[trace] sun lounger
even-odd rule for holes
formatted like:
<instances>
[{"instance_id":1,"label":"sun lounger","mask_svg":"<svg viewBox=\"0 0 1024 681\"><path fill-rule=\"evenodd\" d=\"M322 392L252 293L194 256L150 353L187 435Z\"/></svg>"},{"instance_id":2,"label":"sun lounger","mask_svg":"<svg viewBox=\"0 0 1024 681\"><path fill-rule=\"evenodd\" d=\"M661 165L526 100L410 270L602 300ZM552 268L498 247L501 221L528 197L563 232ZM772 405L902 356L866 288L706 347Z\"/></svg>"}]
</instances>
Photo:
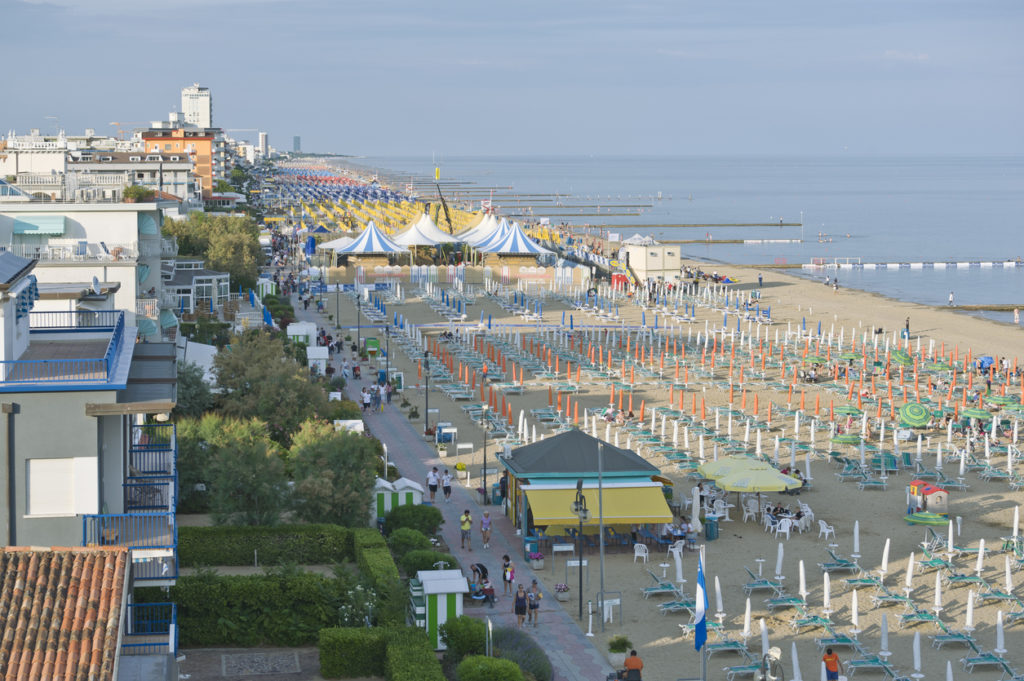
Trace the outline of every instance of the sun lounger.
<instances>
[{"instance_id":1,"label":"sun lounger","mask_svg":"<svg viewBox=\"0 0 1024 681\"><path fill-rule=\"evenodd\" d=\"M929 637L932 639L932 647L939 648L946 644L952 644L965 645L977 652L978 650L975 640L969 634L962 632L946 632Z\"/></svg>"},{"instance_id":2,"label":"sun lounger","mask_svg":"<svg viewBox=\"0 0 1024 681\"><path fill-rule=\"evenodd\" d=\"M970 673L973 672L975 666L996 666L1002 668L1005 674L1013 676L1015 671L1010 667L1006 660L991 652L983 652L972 656L961 658L961 663L964 669Z\"/></svg>"},{"instance_id":3,"label":"sun lounger","mask_svg":"<svg viewBox=\"0 0 1024 681\"><path fill-rule=\"evenodd\" d=\"M884 590L879 593L872 595L872 603L876 606L882 606L892 604L902 604L908 610L913 609L913 602L908 596L894 593Z\"/></svg>"},{"instance_id":4,"label":"sun lounger","mask_svg":"<svg viewBox=\"0 0 1024 681\"><path fill-rule=\"evenodd\" d=\"M756 590L772 590L778 596L782 596L783 592L783 586L780 581L772 580L765 578L755 576L750 569L744 566L745 570L750 577L751 581L745 584L743 588L747 595Z\"/></svg>"},{"instance_id":5,"label":"sun lounger","mask_svg":"<svg viewBox=\"0 0 1024 681\"><path fill-rule=\"evenodd\" d=\"M732 652L742 654L746 656L749 652L745 643L733 640L728 640L706 644L707 654L709 658L716 653L725 652Z\"/></svg>"},{"instance_id":6,"label":"sun lounger","mask_svg":"<svg viewBox=\"0 0 1024 681\"><path fill-rule=\"evenodd\" d=\"M951 586L970 585L979 585L988 588L988 584L983 578L978 575L974 575L957 573L952 573L945 575L946 582Z\"/></svg>"},{"instance_id":7,"label":"sun lounger","mask_svg":"<svg viewBox=\"0 0 1024 681\"><path fill-rule=\"evenodd\" d=\"M926 622L934 624L937 627L941 628L941 623L936 614L918 610L910 613L905 613L900 616L899 624L900 628Z\"/></svg>"},{"instance_id":8,"label":"sun lounger","mask_svg":"<svg viewBox=\"0 0 1024 681\"><path fill-rule=\"evenodd\" d=\"M803 598L796 596L781 596L779 597L766 599L765 602L768 610L771 614L775 609L786 608L797 608L802 612L805 605Z\"/></svg>"},{"instance_id":9,"label":"sun lounger","mask_svg":"<svg viewBox=\"0 0 1024 681\"><path fill-rule=\"evenodd\" d=\"M864 652L859 641L845 634L838 634L832 633L832 635L815 639L815 643L819 649L823 650L830 647L834 648L841 647L854 649L863 654Z\"/></svg>"},{"instance_id":10,"label":"sun lounger","mask_svg":"<svg viewBox=\"0 0 1024 681\"><path fill-rule=\"evenodd\" d=\"M665 614L683 611L688 611L692 616L695 605L694 600L682 594L677 591L677 597L675 600L659 604L659 613Z\"/></svg>"},{"instance_id":11,"label":"sun lounger","mask_svg":"<svg viewBox=\"0 0 1024 681\"><path fill-rule=\"evenodd\" d=\"M727 681L733 681L738 677L744 677L748 676L753 677L758 674L761 668L761 663L747 663L749 664L723 667L723 671L726 672Z\"/></svg>"},{"instance_id":12,"label":"sun lounger","mask_svg":"<svg viewBox=\"0 0 1024 681\"><path fill-rule=\"evenodd\" d=\"M805 628L822 628L829 629L832 624L829 618L817 615L809 615L807 616L797 617L789 621L790 626L796 631L800 631Z\"/></svg>"},{"instance_id":13,"label":"sun lounger","mask_svg":"<svg viewBox=\"0 0 1024 681\"><path fill-rule=\"evenodd\" d=\"M862 588L873 587L877 589L883 589L883 584L881 579L868 573L864 573L860 576L844 580L848 587L860 589Z\"/></svg>"},{"instance_id":14,"label":"sun lounger","mask_svg":"<svg viewBox=\"0 0 1024 681\"><path fill-rule=\"evenodd\" d=\"M880 657L876 655L870 655L861 658L850 660L845 663L845 669L848 677L853 677L855 673L858 669L876 669L881 670L887 675L895 679L897 675L894 669L885 661Z\"/></svg>"}]
</instances>

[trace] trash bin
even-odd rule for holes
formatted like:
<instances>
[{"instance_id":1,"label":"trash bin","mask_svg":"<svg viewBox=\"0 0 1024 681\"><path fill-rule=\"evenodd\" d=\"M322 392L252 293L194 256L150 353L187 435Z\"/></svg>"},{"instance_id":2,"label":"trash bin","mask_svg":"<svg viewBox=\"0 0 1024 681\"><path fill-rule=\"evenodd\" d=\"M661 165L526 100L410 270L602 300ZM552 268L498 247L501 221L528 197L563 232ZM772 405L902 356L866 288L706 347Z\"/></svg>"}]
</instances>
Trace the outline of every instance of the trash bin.
<instances>
[{"instance_id":1,"label":"trash bin","mask_svg":"<svg viewBox=\"0 0 1024 681\"><path fill-rule=\"evenodd\" d=\"M499 483L493 483L491 486L491 505L501 505L500 485L500 481Z\"/></svg>"},{"instance_id":2,"label":"trash bin","mask_svg":"<svg viewBox=\"0 0 1024 681\"><path fill-rule=\"evenodd\" d=\"M530 553L537 553L539 550L539 544L537 538L527 538L524 543L524 560L528 562Z\"/></svg>"},{"instance_id":3,"label":"trash bin","mask_svg":"<svg viewBox=\"0 0 1024 681\"><path fill-rule=\"evenodd\" d=\"M705 536L706 541L717 540L719 533L719 526L717 518L707 518L704 520Z\"/></svg>"}]
</instances>

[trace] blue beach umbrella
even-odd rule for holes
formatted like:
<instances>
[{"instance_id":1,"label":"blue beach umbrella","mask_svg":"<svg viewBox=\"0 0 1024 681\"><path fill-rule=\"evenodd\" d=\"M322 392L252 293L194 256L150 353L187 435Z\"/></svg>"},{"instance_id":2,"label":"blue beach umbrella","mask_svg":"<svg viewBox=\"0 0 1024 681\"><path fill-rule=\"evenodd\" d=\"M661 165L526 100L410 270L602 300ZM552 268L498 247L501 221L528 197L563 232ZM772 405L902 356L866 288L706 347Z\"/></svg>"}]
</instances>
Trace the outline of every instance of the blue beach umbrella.
<instances>
[{"instance_id":1,"label":"blue beach umbrella","mask_svg":"<svg viewBox=\"0 0 1024 681\"><path fill-rule=\"evenodd\" d=\"M820 320L818 324L817 335L820 336L821 336L822 332L822 324Z\"/></svg>"},{"instance_id":2,"label":"blue beach umbrella","mask_svg":"<svg viewBox=\"0 0 1024 681\"><path fill-rule=\"evenodd\" d=\"M492 315L488 313L487 328L491 330L492 324Z\"/></svg>"},{"instance_id":3,"label":"blue beach umbrella","mask_svg":"<svg viewBox=\"0 0 1024 681\"><path fill-rule=\"evenodd\" d=\"M563 309L561 320L561 325L564 326L565 324L565 312Z\"/></svg>"},{"instance_id":4,"label":"blue beach umbrella","mask_svg":"<svg viewBox=\"0 0 1024 681\"><path fill-rule=\"evenodd\" d=\"M806 317L803 317L802 320L802 331L806 332Z\"/></svg>"},{"instance_id":5,"label":"blue beach umbrella","mask_svg":"<svg viewBox=\"0 0 1024 681\"><path fill-rule=\"evenodd\" d=\"M569 326L571 332L574 328L574 320L572 315L570 315L569 320Z\"/></svg>"},{"instance_id":6,"label":"blue beach umbrella","mask_svg":"<svg viewBox=\"0 0 1024 681\"><path fill-rule=\"evenodd\" d=\"M646 327L646 320L645 311L642 311L642 316L641 325L642 327Z\"/></svg>"}]
</instances>

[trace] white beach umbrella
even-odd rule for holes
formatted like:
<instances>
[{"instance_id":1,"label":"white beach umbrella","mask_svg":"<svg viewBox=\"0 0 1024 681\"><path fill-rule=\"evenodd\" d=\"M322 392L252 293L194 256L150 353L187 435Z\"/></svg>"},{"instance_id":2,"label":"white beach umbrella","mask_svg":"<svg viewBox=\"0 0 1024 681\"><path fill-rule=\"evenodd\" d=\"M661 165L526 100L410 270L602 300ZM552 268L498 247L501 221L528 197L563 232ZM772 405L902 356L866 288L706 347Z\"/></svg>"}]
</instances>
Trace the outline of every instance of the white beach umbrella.
<instances>
[{"instance_id":1,"label":"white beach umbrella","mask_svg":"<svg viewBox=\"0 0 1024 681\"><path fill-rule=\"evenodd\" d=\"M855 634L860 633L859 624L859 602L857 589L852 590L851 603L851 621L852 627L851 632Z\"/></svg>"},{"instance_id":2,"label":"white beach umbrella","mask_svg":"<svg viewBox=\"0 0 1024 681\"><path fill-rule=\"evenodd\" d=\"M958 474L960 478L964 478L966 467L966 448L960 451Z\"/></svg>"},{"instance_id":3,"label":"white beach umbrella","mask_svg":"<svg viewBox=\"0 0 1024 681\"><path fill-rule=\"evenodd\" d=\"M951 555L954 551L954 541L953 520L949 520L948 524L947 543L946 552Z\"/></svg>"},{"instance_id":4,"label":"white beach umbrella","mask_svg":"<svg viewBox=\"0 0 1024 681\"><path fill-rule=\"evenodd\" d=\"M997 611L996 628L996 647L992 650L1001 656L1007 652L1005 644L1004 626L1003 619L1003 610Z\"/></svg>"},{"instance_id":5,"label":"white beach umbrella","mask_svg":"<svg viewBox=\"0 0 1024 681\"><path fill-rule=\"evenodd\" d=\"M823 575L823 613L829 614L832 612L831 607L831 591L830 574L826 571Z\"/></svg>"},{"instance_id":6,"label":"white beach umbrella","mask_svg":"<svg viewBox=\"0 0 1024 681\"><path fill-rule=\"evenodd\" d=\"M852 555L855 557L859 557L860 551L860 541L859 520L856 520L854 526L853 551Z\"/></svg>"},{"instance_id":7,"label":"white beach umbrella","mask_svg":"<svg viewBox=\"0 0 1024 681\"><path fill-rule=\"evenodd\" d=\"M764 618L760 618L761 635L762 653L762 657L767 654L770 648L769 637L766 622Z\"/></svg>"},{"instance_id":8,"label":"white beach umbrella","mask_svg":"<svg viewBox=\"0 0 1024 681\"><path fill-rule=\"evenodd\" d=\"M1019 505L1014 508L1012 530L1012 536L1015 540L1019 535L1020 517L1020 507Z\"/></svg>"},{"instance_id":9,"label":"white beach umbrella","mask_svg":"<svg viewBox=\"0 0 1024 681\"><path fill-rule=\"evenodd\" d=\"M922 669L920 631L915 631L913 642L913 667L916 673L920 673Z\"/></svg>"},{"instance_id":10,"label":"white beach umbrella","mask_svg":"<svg viewBox=\"0 0 1024 681\"><path fill-rule=\"evenodd\" d=\"M811 473L811 469L810 465L811 461L811 453L808 451L805 456L805 463L804 480L813 480Z\"/></svg>"},{"instance_id":11,"label":"white beach umbrella","mask_svg":"<svg viewBox=\"0 0 1024 681\"><path fill-rule=\"evenodd\" d=\"M827 672L825 664L823 660L820 664L820 681L827 681Z\"/></svg>"},{"instance_id":12,"label":"white beach umbrella","mask_svg":"<svg viewBox=\"0 0 1024 681\"><path fill-rule=\"evenodd\" d=\"M1008 594L1012 594L1013 586L1011 566L1009 553L1004 556L1004 591Z\"/></svg>"},{"instance_id":13,"label":"white beach umbrella","mask_svg":"<svg viewBox=\"0 0 1024 681\"><path fill-rule=\"evenodd\" d=\"M672 551L675 566L676 580L680 585L685 582L683 570L682 554L681 550Z\"/></svg>"},{"instance_id":14,"label":"white beach umbrella","mask_svg":"<svg viewBox=\"0 0 1024 681\"><path fill-rule=\"evenodd\" d=\"M881 577L887 574L888 569L888 565L890 546L890 538L887 537L884 546L883 550L881 566L880 571Z\"/></svg>"},{"instance_id":15,"label":"white beach umbrella","mask_svg":"<svg viewBox=\"0 0 1024 681\"><path fill-rule=\"evenodd\" d=\"M746 600L743 624L743 628L742 635L745 642L752 635L751 628L751 602L748 596Z\"/></svg>"},{"instance_id":16,"label":"white beach umbrella","mask_svg":"<svg viewBox=\"0 0 1024 681\"><path fill-rule=\"evenodd\" d=\"M703 527L700 518L701 506L700 491L698 487L694 485L692 496L692 504L691 506L692 514L691 522L698 533L703 532Z\"/></svg>"},{"instance_id":17,"label":"white beach umbrella","mask_svg":"<svg viewBox=\"0 0 1024 681\"><path fill-rule=\"evenodd\" d=\"M936 451L936 470L942 470L943 465L942 446L941 442L938 441Z\"/></svg>"},{"instance_id":18,"label":"white beach umbrella","mask_svg":"<svg viewBox=\"0 0 1024 681\"><path fill-rule=\"evenodd\" d=\"M954 677L953 672L951 661L947 659L946 672L946 681L954 681Z\"/></svg>"},{"instance_id":19,"label":"white beach umbrella","mask_svg":"<svg viewBox=\"0 0 1024 681\"><path fill-rule=\"evenodd\" d=\"M935 574L933 609L938 613L943 609L942 589L941 578L941 571L937 570Z\"/></svg>"},{"instance_id":20,"label":"white beach umbrella","mask_svg":"<svg viewBox=\"0 0 1024 681\"><path fill-rule=\"evenodd\" d=\"M976 574L980 577L982 573L984 566L985 543L984 539L979 539L979 545L978 556L976 562L975 571L976 569Z\"/></svg>"},{"instance_id":21,"label":"white beach umbrella","mask_svg":"<svg viewBox=\"0 0 1024 681\"><path fill-rule=\"evenodd\" d=\"M793 670L793 681L803 681L798 656L795 640L791 644L791 654Z\"/></svg>"},{"instance_id":22,"label":"white beach umbrella","mask_svg":"<svg viewBox=\"0 0 1024 681\"><path fill-rule=\"evenodd\" d=\"M887 656L891 654L888 647L889 645L889 634L887 614L883 612L881 619L881 628L880 655Z\"/></svg>"},{"instance_id":23,"label":"white beach umbrella","mask_svg":"<svg viewBox=\"0 0 1024 681\"><path fill-rule=\"evenodd\" d=\"M780 541L777 550L777 558L775 572L776 579L782 578L782 570L784 554L784 546Z\"/></svg>"},{"instance_id":24,"label":"white beach umbrella","mask_svg":"<svg viewBox=\"0 0 1024 681\"><path fill-rule=\"evenodd\" d=\"M966 607L964 631L968 633L974 631L974 613L975 599L976 595L974 590L969 591Z\"/></svg>"},{"instance_id":25,"label":"white beach umbrella","mask_svg":"<svg viewBox=\"0 0 1024 681\"><path fill-rule=\"evenodd\" d=\"M798 566L799 570L799 589L798 593L805 602L808 594L806 587L806 582L804 561L801 559Z\"/></svg>"}]
</instances>

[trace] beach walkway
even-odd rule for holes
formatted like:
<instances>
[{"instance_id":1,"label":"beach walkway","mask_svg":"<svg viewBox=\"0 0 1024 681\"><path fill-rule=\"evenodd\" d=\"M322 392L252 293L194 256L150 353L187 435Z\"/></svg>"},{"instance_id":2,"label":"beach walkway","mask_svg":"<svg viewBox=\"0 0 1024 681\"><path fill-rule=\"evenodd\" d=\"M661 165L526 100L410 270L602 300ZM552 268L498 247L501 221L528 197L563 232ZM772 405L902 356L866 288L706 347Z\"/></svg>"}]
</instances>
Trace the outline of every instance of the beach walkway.
<instances>
[{"instance_id":1,"label":"beach walkway","mask_svg":"<svg viewBox=\"0 0 1024 681\"><path fill-rule=\"evenodd\" d=\"M490 549L483 549L480 539L479 522L484 508L478 503L475 491L456 484L453 488L451 502L446 504L438 491L437 504L444 517L441 533L451 552L459 561L464 573L474 562L482 562L494 577L495 589L499 592L500 570L503 555L508 554L514 562L517 582L529 586L535 575L523 559L521 542L511 521L500 512L500 507L494 507ZM538 576L543 595L538 627L525 629L537 639L552 663L555 681L592 681L604 679L614 670L564 608L557 605L553 594ZM436 466L442 470L447 466L396 406L386 406L383 412L365 413L365 420L371 433L387 445L389 459L404 477L423 483L430 468ZM465 615L491 618L496 626L514 627L516 618L512 612L512 600L510 596L499 597L493 610L485 607L467 606ZM472 535L472 551L459 549L460 534L458 518L464 509L469 509L474 520ZM293 298L298 321L310 321L322 326L325 320L312 309L306 310ZM349 399L357 400L360 390L373 382L368 374L360 381L350 378L345 391Z\"/></svg>"}]
</instances>

